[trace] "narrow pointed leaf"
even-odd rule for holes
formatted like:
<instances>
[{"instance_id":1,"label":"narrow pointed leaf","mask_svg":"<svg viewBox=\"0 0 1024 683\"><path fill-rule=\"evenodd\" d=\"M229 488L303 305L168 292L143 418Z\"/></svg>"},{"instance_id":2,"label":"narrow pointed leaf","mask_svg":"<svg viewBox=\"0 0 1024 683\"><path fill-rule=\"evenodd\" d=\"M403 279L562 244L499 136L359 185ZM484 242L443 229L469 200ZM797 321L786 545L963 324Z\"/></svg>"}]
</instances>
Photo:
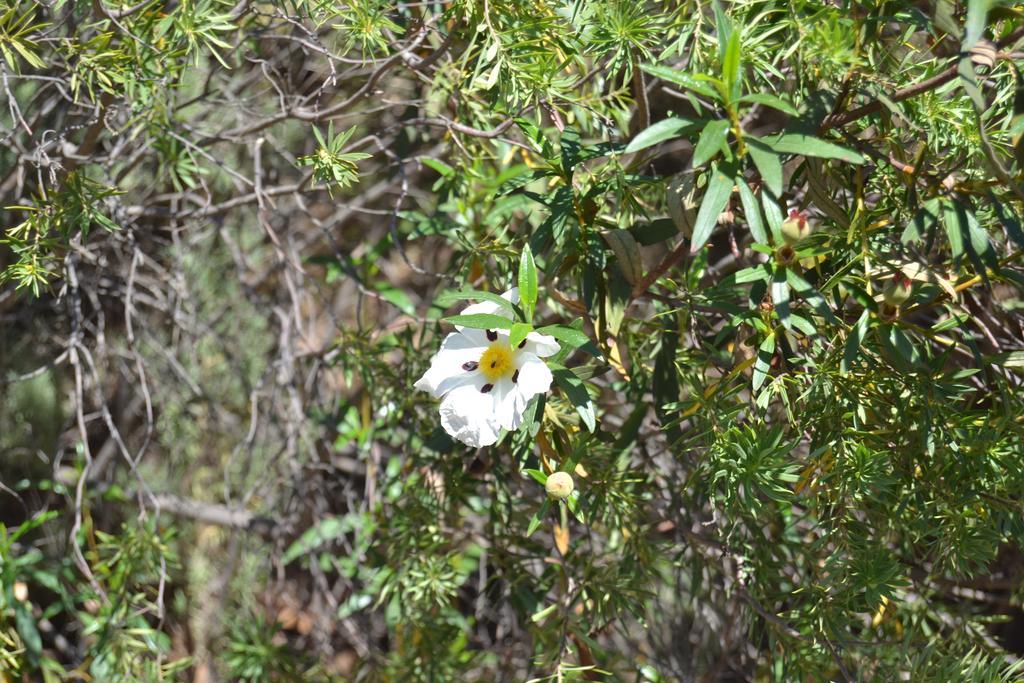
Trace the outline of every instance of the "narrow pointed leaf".
<instances>
[{"instance_id":1,"label":"narrow pointed leaf","mask_svg":"<svg viewBox=\"0 0 1024 683\"><path fill-rule=\"evenodd\" d=\"M691 240L691 252L695 253L703 247L710 237L720 215L725 208L731 195L735 181L732 177L732 167L720 166L715 168L700 207L697 217L693 236Z\"/></svg>"}]
</instances>

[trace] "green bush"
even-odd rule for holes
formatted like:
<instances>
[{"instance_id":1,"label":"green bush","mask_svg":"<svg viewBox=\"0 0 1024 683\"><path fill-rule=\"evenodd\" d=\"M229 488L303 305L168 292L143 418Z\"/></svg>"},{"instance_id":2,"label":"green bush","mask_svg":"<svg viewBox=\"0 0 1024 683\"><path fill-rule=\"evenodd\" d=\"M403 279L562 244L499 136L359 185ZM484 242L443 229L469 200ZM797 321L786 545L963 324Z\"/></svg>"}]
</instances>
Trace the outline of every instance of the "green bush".
<instances>
[{"instance_id":1,"label":"green bush","mask_svg":"<svg viewBox=\"0 0 1024 683\"><path fill-rule=\"evenodd\" d=\"M1013 681L1023 677L1024 325L1024 80L1024 10L997 0L578 0L328 1L117 0L0 1L0 450L0 681L694 681Z\"/></svg>"}]
</instances>

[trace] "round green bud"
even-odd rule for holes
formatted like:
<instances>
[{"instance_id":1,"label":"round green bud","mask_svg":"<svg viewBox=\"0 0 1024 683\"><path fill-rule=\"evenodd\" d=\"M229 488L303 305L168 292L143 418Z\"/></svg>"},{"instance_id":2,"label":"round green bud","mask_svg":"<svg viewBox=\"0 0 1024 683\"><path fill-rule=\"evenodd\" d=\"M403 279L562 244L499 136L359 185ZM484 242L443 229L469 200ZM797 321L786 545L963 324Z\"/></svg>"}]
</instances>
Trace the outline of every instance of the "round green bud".
<instances>
[{"instance_id":1,"label":"round green bud","mask_svg":"<svg viewBox=\"0 0 1024 683\"><path fill-rule=\"evenodd\" d=\"M812 233L812 226L805 213L800 211L791 210L788 218L784 220L780 228L783 238L786 244L792 246Z\"/></svg>"},{"instance_id":2,"label":"round green bud","mask_svg":"<svg viewBox=\"0 0 1024 683\"><path fill-rule=\"evenodd\" d=\"M546 480L545 487L548 496L553 499L562 500L567 499L574 489L574 483L572 477L566 472L559 471L551 474Z\"/></svg>"},{"instance_id":3,"label":"round green bud","mask_svg":"<svg viewBox=\"0 0 1024 683\"><path fill-rule=\"evenodd\" d=\"M912 281L901 273L893 277L886 286L883 291L883 299L885 303L894 306L899 306L906 302L910 297L912 292Z\"/></svg>"}]
</instances>

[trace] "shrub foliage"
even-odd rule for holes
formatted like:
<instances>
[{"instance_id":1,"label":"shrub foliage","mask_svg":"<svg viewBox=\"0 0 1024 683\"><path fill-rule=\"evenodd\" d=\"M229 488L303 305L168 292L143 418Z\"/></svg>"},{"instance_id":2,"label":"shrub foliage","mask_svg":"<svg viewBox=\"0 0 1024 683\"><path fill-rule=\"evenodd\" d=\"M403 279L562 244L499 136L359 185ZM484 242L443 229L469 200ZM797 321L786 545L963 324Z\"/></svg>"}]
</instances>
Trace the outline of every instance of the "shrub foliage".
<instances>
[{"instance_id":1,"label":"shrub foliage","mask_svg":"<svg viewBox=\"0 0 1024 683\"><path fill-rule=\"evenodd\" d=\"M1024 563L1024 273L1023 10L996 0L349 0L43 0L0 0L0 458L0 681L315 680L405 681L1020 680ZM414 389L461 306L518 285L522 296L513 339L541 327L559 340L551 391L530 401L523 426L487 448L467 448L442 430L436 399ZM575 492L561 500L544 491L553 471L571 473Z\"/></svg>"}]
</instances>

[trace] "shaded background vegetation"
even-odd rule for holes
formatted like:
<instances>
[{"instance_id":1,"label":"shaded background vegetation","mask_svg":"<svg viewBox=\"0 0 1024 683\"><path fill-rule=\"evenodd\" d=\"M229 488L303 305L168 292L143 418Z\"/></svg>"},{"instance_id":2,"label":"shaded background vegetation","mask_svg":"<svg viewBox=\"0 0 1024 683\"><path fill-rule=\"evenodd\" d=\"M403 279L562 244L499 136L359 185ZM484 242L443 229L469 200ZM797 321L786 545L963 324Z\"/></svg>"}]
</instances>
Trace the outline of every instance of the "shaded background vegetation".
<instances>
[{"instance_id":1,"label":"shaded background vegetation","mask_svg":"<svg viewBox=\"0 0 1024 683\"><path fill-rule=\"evenodd\" d=\"M778 1L462 0L439 2L0 0L0 273L0 680L191 681L387 680L1013 680L1020 675L1024 461L1021 175L1024 96L1019 73L1024 16L1013 4L943 0ZM438 294L463 287L504 291L527 242L541 267L541 322L576 323L601 351L561 357L567 368L526 429L472 452L440 431L434 401L411 390L448 328ZM579 502L566 527L526 469L548 471L573 463ZM782 221L790 209L806 212L815 230L784 259ZM901 272L912 281L909 301L893 305L881 292Z\"/></svg>"}]
</instances>

